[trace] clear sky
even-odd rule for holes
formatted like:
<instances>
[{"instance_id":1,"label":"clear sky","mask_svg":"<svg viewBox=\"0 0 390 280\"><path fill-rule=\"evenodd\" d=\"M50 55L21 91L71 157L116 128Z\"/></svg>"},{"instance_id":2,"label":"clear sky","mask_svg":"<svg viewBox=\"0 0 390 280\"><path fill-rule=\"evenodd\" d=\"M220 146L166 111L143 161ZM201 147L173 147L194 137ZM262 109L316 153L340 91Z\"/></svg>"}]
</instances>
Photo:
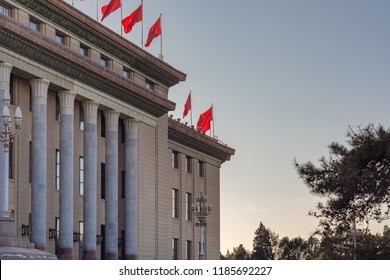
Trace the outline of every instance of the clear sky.
<instances>
[{"instance_id":1,"label":"clear sky","mask_svg":"<svg viewBox=\"0 0 390 280\"><path fill-rule=\"evenodd\" d=\"M187 74L187 80L171 89L168 97L178 105L174 117L182 117L183 107L189 91L192 90L193 124L200 114L214 104L215 132L221 141L236 149L236 155L221 168L221 253L240 244L251 250L254 232L261 222L281 236L307 238L319 222L307 214L309 210L314 210L319 198L310 194L307 188L298 177L292 163L295 156L299 163L310 161L316 162L322 156L328 155L327 146L332 142L345 143L347 127L380 123L390 128L390 1L386 0L201 0L144 0L144 40L150 27L162 12L163 52L166 62ZM74 6L96 19L96 0L74 0ZM102 23L121 35L120 17L122 13L118 10L105 19ZM141 0L122 0L123 17L128 15L139 6ZM141 47L141 23L135 25L132 32L124 37ZM156 38L146 50L156 56L160 53L160 40ZM99 8L110 1L99 0Z\"/></svg>"}]
</instances>

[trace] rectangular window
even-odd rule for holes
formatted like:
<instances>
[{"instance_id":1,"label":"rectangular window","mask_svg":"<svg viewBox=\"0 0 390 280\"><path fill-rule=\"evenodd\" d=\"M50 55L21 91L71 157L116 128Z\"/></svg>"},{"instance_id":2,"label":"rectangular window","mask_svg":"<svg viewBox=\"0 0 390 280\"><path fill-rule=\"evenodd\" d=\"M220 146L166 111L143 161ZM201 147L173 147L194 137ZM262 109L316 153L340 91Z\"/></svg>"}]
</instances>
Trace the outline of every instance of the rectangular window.
<instances>
[{"instance_id":1,"label":"rectangular window","mask_svg":"<svg viewBox=\"0 0 390 280\"><path fill-rule=\"evenodd\" d=\"M79 227L80 239L80 243L83 239L84 229L84 225L83 221L79 221Z\"/></svg>"},{"instance_id":2,"label":"rectangular window","mask_svg":"<svg viewBox=\"0 0 390 280\"><path fill-rule=\"evenodd\" d=\"M83 195L84 193L84 159L81 155L79 158L79 191L80 195Z\"/></svg>"},{"instance_id":3,"label":"rectangular window","mask_svg":"<svg viewBox=\"0 0 390 280\"><path fill-rule=\"evenodd\" d=\"M176 151L172 151L172 167L178 169L179 167L179 153Z\"/></svg>"},{"instance_id":4,"label":"rectangular window","mask_svg":"<svg viewBox=\"0 0 390 280\"><path fill-rule=\"evenodd\" d=\"M8 173L9 179L13 179L13 143L10 143L9 146L9 175Z\"/></svg>"},{"instance_id":5,"label":"rectangular window","mask_svg":"<svg viewBox=\"0 0 390 280\"><path fill-rule=\"evenodd\" d=\"M105 233L105 225L103 224L101 224L100 234L101 236L101 241L100 245L101 249L101 260L104 260L105 258L105 235L104 237Z\"/></svg>"},{"instance_id":6,"label":"rectangular window","mask_svg":"<svg viewBox=\"0 0 390 280\"><path fill-rule=\"evenodd\" d=\"M151 81L147 80L145 80L145 88L149 90L153 90L153 85L154 85Z\"/></svg>"},{"instance_id":7,"label":"rectangular window","mask_svg":"<svg viewBox=\"0 0 390 280\"><path fill-rule=\"evenodd\" d=\"M134 72L129 69L125 68L123 68L123 71L122 76L125 78L133 80Z\"/></svg>"},{"instance_id":8,"label":"rectangular window","mask_svg":"<svg viewBox=\"0 0 390 280\"><path fill-rule=\"evenodd\" d=\"M185 164L185 168L187 173L192 173L192 158L190 156L186 156Z\"/></svg>"},{"instance_id":9,"label":"rectangular window","mask_svg":"<svg viewBox=\"0 0 390 280\"><path fill-rule=\"evenodd\" d=\"M32 181L32 143L33 142L29 141L29 183L33 182Z\"/></svg>"},{"instance_id":10,"label":"rectangular window","mask_svg":"<svg viewBox=\"0 0 390 280\"><path fill-rule=\"evenodd\" d=\"M107 131L105 130L106 126L105 118L104 113L105 112L101 111L101 137L105 137L105 133Z\"/></svg>"},{"instance_id":11,"label":"rectangular window","mask_svg":"<svg viewBox=\"0 0 390 280\"><path fill-rule=\"evenodd\" d=\"M177 189L172 189L172 217L175 218L179 218L179 190Z\"/></svg>"},{"instance_id":12,"label":"rectangular window","mask_svg":"<svg viewBox=\"0 0 390 280\"><path fill-rule=\"evenodd\" d=\"M40 28L41 23L37 20L33 18L30 18L29 25L30 29L37 31L41 31L41 26Z\"/></svg>"},{"instance_id":13,"label":"rectangular window","mask_svg":"<svg viewBox=\"0 0 390 280\"><path fill-rule=\"evenodd\" d=\"M125 243L126 245L125 241L126 242L125 236L125 232L123 229L121 232L121 241L122 239L121 245L122 243L121 250L122 255L121 259L125 259Z\"/></svg>"},{"instance_id":14,"label":"rectangular window","mask_svg":"<svg viewBox=\"0 0 390 280\"><path fill-rule=\"evenodd\" d=\"M11 9L9 7L2 4L0 4L0 13L6 16L10 16L11 15L10 11Z\"/></svg>"},{"instance_id":15,"label":"rectangular window","mask_svg":"<svg viewBox=\"0 0 390 280\"><path fill-rule=\"evenodd\" d=\"M55 170L56 172L55 171L56 177L55 186L58 191L60 187L60 150L56 149L56 153L55 160L56 166Z\"/></svg>"},{"instance_id":16,"label":"rectangular window","mask_svg":"<svg viewBox=\"0 0 390 280\"><path fill-rule=\"evenodd\" d=\"M121 171L121 198L123 198L124 200L125 196L125 171L123 171L125 170Z\"/></svg>"},{"instance_id":17,"label":"rectangular window","mask_svg":"<svg viewBox=\"0 0 390 280\"><path fill-rule=\"evenodd\" d=\"M80 44L80 48L79 50L80 54L86 57L90 56L89 55L89 48L87 46Z\"/></svg>"},{"instance_id":18,"label":"rectangular window","mask_svg":"<svg viewBox=\"0 0 390 280\"><path fill-rule=\"evenodd\" d=\"M105 199L105 163L101 163L101 199Z\"/></svg>"},{"instance_id":19,"label":"rectangular window","mask_svg":"<svg viewBox=\"0 0 390 280\"><path fill-rule=\"evenodd\" d=\"M13 104L14 96L14 77L13 73L11 73L10 78L9 90L10 98L10 104Z\"/></svg>"},{"instance_id":20,"label":"rectangular window","mask_svg":"<svg viewBox=\"0 0 390 280\"><path fill-rule=\"evenodd\" d=\"M174 238L172 240L172 259L174 260L178 260L178 239Z\"/></svg>"},{"instance_id":21,"label":"rectangular window","mask_svg":"<svg viewBox=\"0 0 390 280\"><path fill-rule=\"evenodd\" d=\"M186 258L187 260L191 260L192 258L192 241L187 240L186 243Z\"/></svg>"},{"instance_id":22,"label":"rectangular window","mask_svg":"<svg viewBox=\"0 0 390 280\"><path fill-rule=\"evenodd\" d=\"M55 217L55 228L57 240L59 237L59 231L60 221L59 217Z\"/></svg>"},{"instance_id":23,"label":"rectangular window","mask_svg":"<svg viewBox=\"0 0 390 280\"><path fill-rule=\"evenodd\" d=\"M55 115L55 119L56 121L60 121L60 105L59 98L56 94L56 100Z\"/></svg>"},{"instance_id":24,"label":"rectangular window","mask_svg":"<svg viewBox=\"0 0 390 280\"><path fill-rule=\"evenodd\" d=\"M79 119L79 127L81 131L84 131L84 114L82 104L80 103Z\"/></svg>"},{"instance_id":25,"label":"rectangular window","mask_svg":"<svg viewBox=\"0 0 390 280\"><path fill-rule=\"evenodd\" d=\"M66 43L65 39L66 37L63 33L56 31L55 38L55 40L57 43L65 45Z\"/></svg>"},{"instance_id":26,"label":"rectangular window","mask_svg":"<svg viewBox=\"0 0 390 280\"><path fill-rule=\"evenodd\" d=\"M120 118L119 121L120 135L121 139L121 143L125 143L126 138L126 134L125 127L123 119Z\"/></svg>"},{"instance_id":27,"label":"rectangular window","mask_svg":"<svg viewBox=\"0 0 390 280\"><path fill-rule=\"evenodd\" d=\"M29 89L29 110L31 113L32 109L32 89L30 84Z\"/></svg>"},{"instance_id":28,"label":"rectangular window","mask_svg":"<svg viewBox=\"0 0 390 280\"><path fill-rule=\"evenodd\" d=\"M198 176L200 177L204 177L204 162L202 161L198 161Z\"/></svg>"},{"instance_id":29,"label":"rectangular window","mask_svg":"<svg viewBox=\"0 0 390 280\"><path fill-rule=\"evenodd\" d=\"M101 55L99 63L100 63L100 65L108 68L109 66L109 59L106 57L102 55Z\"/></svg>"},{"instance_id":30,"label":"rectangular window","mask_svg":"<svg viewBox=\"0 0 390 280\"><path fill-rule=\"evenodd\" d=\"M186 193L186 219L187 221L191 221L192 219L192 194L190 193Z\"/></svg>"}]
</instances>

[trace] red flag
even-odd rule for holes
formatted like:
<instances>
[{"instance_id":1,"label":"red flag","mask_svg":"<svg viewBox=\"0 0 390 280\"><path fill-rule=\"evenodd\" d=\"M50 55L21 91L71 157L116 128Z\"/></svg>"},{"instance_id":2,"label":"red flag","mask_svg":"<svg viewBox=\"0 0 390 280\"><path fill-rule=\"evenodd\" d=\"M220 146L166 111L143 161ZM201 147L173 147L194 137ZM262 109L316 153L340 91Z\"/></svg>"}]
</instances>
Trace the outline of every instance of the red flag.
<instances>
[{"instance_id":1,"label":"red flag","mask_svg":"<svg viewBox=\"0 0 390 280\"><path fill-rule=\"evenodd\" d=\"M122 24L124 28L124 31L127 35L127 33L131 32L131 31L133 27L137 22L142 21L142 3L140 6L127 17L122 20Z\"/></svg>"},{"instance_id":2,"label":"red flag","mask_svg":"<svg viewBox=\"0 0 390 280\"><path fill-rule=\"evenodd\" d=\"M116 10L121 7L121 0L111 0L109 3L101 8L102 16L101 22L103 21L105 17L106 17L110 14Z\"/></svg>"},{"instance_id":3,"label":"red flag","mask_svg":"<svg viewBox=\"0 0 390 280\"><path fill-rule=\"evenodd\" d=\"M202 133L208 131L210 128L210 124L213 119L212 112L212 105L208 110L201 114L197 123L197 130L201 132Z\"/></svg>"},{"instance_id":4,"label":"red flag","mask_svg":"<svg viewBox=\"0 0 390 280\"><path fill-rule=\"evenodd\" d=\"M183 118L187 116L188 113L191 109L191 92L188 96L188 97L184 106Z\"/></svg>"},{"instance_id":5,"label":"red flag","mask_svg":"<svg viewBox=\"0 0 390 280\"><path fill-rule=\"evenodd\" d=\"M148 47L150 45L154 38L155 38L161 35L162 34L161 25L161 17L159 17L157 21L155 23L150 29L148 35L147 41L146 42L145 47Z\"/></svg>"}]
</instances>

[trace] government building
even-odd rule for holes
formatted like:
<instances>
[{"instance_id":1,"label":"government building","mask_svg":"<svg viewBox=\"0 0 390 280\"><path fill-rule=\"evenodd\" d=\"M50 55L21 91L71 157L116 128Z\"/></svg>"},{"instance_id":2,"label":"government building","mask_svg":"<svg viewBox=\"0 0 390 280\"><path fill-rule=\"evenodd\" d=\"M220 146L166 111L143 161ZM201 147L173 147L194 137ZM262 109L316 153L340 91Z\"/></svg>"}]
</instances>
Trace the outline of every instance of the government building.
<instances>
[{"instance_id":1,"label":"government building","mask_svg":"<svg viewBox=\"0 0 390 280\"><path fill-rule=\"evenodd\" d=\"M139 259L144 260L199 259L200 239L199 228L191 207L201 192L206 195L213 208L207 218L207 232L204 241L206 259L220 259L220 169L222 164L230 159L235 150L215 139L197 131L193 127L172 118L171 113L177 105L169 99L169 89L187 78L185 74L122 37L62 0L0 0L0 113L6 105L4 97L9 96L9 114L14 117L16 106L20 107L23 119L19 133L6 151L0 142L0 186L2 215L11 217L14 221L16 237L32 242L34 248L54 254L60 259ZM4 131L5 127L1 121L0 130ZM10 179L6 182L7 169Z\"/></svg>"}]
</instances>

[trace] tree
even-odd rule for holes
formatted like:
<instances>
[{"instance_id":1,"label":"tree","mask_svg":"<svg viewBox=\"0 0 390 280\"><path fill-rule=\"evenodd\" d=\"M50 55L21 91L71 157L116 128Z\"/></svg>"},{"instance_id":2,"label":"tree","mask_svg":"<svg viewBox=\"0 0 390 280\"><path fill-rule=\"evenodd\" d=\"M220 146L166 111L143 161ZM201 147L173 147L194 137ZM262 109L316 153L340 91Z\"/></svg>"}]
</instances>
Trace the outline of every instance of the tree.
<instances>
[{"instance_id":1,"label":"tree","mask_svg":"<svg viewBox=\"0 0 390 280\"><path fill-rule=\"evenodd\" d=\"M280 255L279 259L290 260L299 260L306 259L306 254L308 245L306 241L300 237L295 237L297 238L290 239L287 237L283 237L280 241L279 243Z\"/></svg>"},{"instance_id":2,"label":"tree","mask_svg":"<svg viewBox=\"0 0 390 280\"><path fill-rule=\"evenodd\" d=\"M311 161L299 165L295 160L295 165L298 173L313 194L326 198L325 203L319 203L317 207L318 211L308 213L326 222L339 233L348 231L354 224L371 220L382 221L389 218L390 208L390 131L385 129L380 125L376 127L369 125L363 129L359 127L357 132L349 128L347 132L347 146L336 143L329 144L329 158L321 157L320 166L316 167Z\"/></svg>"},{"instance_id":3,"label":"tree","mask_svg":"<svg viewBox=\"0 0 390 280\"><path fill-rule=\"evenodd\" d=\"M248 250L246 250L242 243L237 247L233 248L232 259L235 260L249 260L250 258L250 254Z\"/></svg>"},{"instance_id":4,"label":"tree","mask_svg":"<svg viewBox=\"0 0 390 280\"><path fill-rule=\"evenodd\" d=\"M277 235L267 228L260 222L259 228L255 231L255 236L253 242L253 251L251 255L251 258L255 260L274 260L275 258L275 250L277 243L278 238Z\"/></svg>"}]
</instances>

